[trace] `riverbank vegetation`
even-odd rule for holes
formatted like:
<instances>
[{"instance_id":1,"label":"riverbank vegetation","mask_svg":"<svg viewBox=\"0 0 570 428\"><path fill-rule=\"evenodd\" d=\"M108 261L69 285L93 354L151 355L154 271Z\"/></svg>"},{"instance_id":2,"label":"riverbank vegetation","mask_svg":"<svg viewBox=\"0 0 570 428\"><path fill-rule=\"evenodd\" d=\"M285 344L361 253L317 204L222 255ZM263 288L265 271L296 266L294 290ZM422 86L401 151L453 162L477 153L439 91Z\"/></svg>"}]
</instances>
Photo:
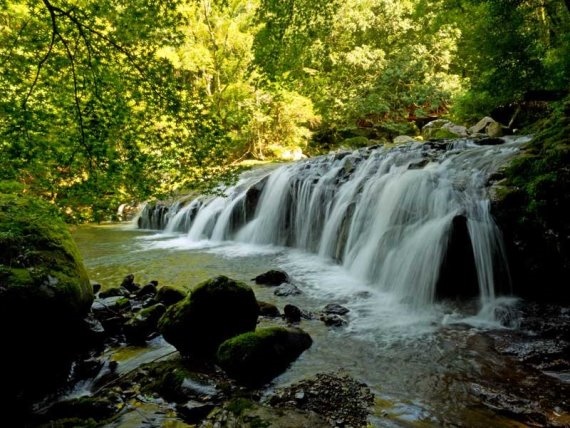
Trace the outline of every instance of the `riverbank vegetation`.
<instances>
[{"instance_id":1,"label":"riverbank vegetation","mask_svg":"<svg viewBox=\"0 0 570 428\"><path fill-rule=\"evenodd\" d=\"M444 115L466 122L488 115L515 129L549 113L550 101L566 97L568 82L570 4L560 0L437 0L366 0L318 2L313 0L268 1L264 0L131 1L45 0L40 2L1 0L0 23L0 178L23 182L29 191L56 204L72 221L105 220L122 203L167 195L180 189L210 189L220 179L229 179L243 159L297 159L304 153L320 153L347 138L373 135L378 141L388 141L400 134L413 134L427 121Z\"/></svg>"}]
</instances>

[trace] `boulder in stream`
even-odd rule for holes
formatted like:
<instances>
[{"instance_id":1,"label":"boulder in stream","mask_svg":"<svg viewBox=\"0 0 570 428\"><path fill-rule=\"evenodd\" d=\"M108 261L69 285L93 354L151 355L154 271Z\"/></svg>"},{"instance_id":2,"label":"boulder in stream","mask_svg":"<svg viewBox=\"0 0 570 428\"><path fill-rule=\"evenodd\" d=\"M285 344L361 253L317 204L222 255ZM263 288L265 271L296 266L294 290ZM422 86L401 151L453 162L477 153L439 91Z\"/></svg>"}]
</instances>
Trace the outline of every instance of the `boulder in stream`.
<instances>
[{"instance_id":1,"label":"boulder in stream","mask_svg":"<svg viewBox=\"0 0 570 428\"><path fill-rule=\"evenodd\" d=\"M159 330L167 341L173 345L184 355L190 355L200 357L207 357L213 355L220 343L232 337L255 329L259 310L258 304L252 289L247 285L224 276L219 276L201 283L191 290L184 299L170 307L159 322Z\"/></svg>"},{"instance_id":2,"label":"boulder in stream","mask_svg":"<svg viewBox=\"0 0 570 428\"><path fill-rule=\"evenodd\" d=\"M281 270L271 270L259 275L252 279L257 284L272 286L278 286L284 283L289 283L290 279L287 273Z\"/></svg>"},{"instance_id":3,"label":"boulder in stream","mask_svg":"<svg viewBox=\"0 0 570 428\"><path fill-rule=\"evenodd\" d=\"M309 334L298 328L270 327L243 334L223 342L217 352L217 360L219 365L232 377L244 384L254 386L263 384L281 373L307 349L312 345L312 340Z\"/></svg>"}]
</instances>

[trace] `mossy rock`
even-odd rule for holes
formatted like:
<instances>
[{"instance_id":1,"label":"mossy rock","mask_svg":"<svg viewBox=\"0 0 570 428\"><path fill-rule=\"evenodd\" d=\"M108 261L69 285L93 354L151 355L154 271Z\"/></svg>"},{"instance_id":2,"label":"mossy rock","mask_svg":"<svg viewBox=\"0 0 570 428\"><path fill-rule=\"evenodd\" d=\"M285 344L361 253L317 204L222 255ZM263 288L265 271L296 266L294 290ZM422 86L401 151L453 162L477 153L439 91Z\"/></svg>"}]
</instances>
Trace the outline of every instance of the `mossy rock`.
<instances>
[{"instance_id":1,"label":"mossy rock","mask_svg":"<svg viewBox=\"0 0 570 428\"><path fill-rule=\"evenodd\" d=\"M183 300L171 306L159 321L159 330L166 340L177 348L184 355L190 355L202 358L212 356L215 352L220 343L232 337L255 329L259 310L255 296L251 288L247 285L224 276L219 276L201 283L191 290Z\"/></svg>"},{"instance_id":2,"label":"mossy rock","mask_svg":"<svg viewBox=\"0 0 570 428\"><path fill-rule=\"evenodd\" d=\"M531 299L553 301L559 303L570 301L566 283L570 272L570 174L570 98L556 106L549 117L535 124L528 132L534 134L533 138L513 160L506 172L506 178L493 193L492 213L503 233L509 264L514 294Z\"/></svg>"},{"instance_id":3,"label":"mossy rock","mask_svg":"<svg viewBox=\"0 0 570 428\"><path fill-rule=\"evenodd\" d=\"M84 316L93 302L93 291L76 245L72 238L66 225L58 216L54 208L39 199L13 194L0 194L0 246L3 250L0 254L0 309L0 317L11 319L14 315L24 321L33 320L36 311L47 312L59 318L59 314L70 318Z\"/></svg>"},{"instance_id":4,"label":"mossy rock","mask_svg":"<svg viewBox=\"0 0 570 428\"><path fill-rule=\"evenodd\" d=\"M93 290L75 244L66 225L52 206L40 200L23 194L22 188L12 185L1 185L1 189L7 192L0 195L0 326L5 352L0 353L0 377L3 381L0 387L0 394L5 393L12 397L27 396L46 388L67 370L66 358L76 351L77 345L82 341L81 320L88 312L93 300Z\"/></svg>"},{"instance_id":5,"label":"mossy rock","mask_svg":"<svg viewBox=\"0 0 570 428\"><path fill-rule=\"evenodd\" d=\"M309 334L297 328L271 327L243 334L228 340L221 344L217 353L218 364L232 377L246 385L257 386L269 381L287 369L291 363L297 359L302 353L312 345L312 340Z\"/></svg>"}]
</instances>

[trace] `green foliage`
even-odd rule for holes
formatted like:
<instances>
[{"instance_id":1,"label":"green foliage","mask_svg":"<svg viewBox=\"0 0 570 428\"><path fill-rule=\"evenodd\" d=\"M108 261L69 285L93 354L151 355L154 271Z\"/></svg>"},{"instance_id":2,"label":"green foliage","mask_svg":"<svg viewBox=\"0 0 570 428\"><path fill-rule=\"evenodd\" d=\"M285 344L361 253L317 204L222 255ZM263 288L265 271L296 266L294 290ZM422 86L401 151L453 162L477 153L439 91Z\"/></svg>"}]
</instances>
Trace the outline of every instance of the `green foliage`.
<instances>
[{"instance_id":1,"label":"green foliage","mask_svg":"<svg viewBox=\"0 0 570 428\"><path fill-rule=\"evenodd\" d=\"M73 221L104 220L122 203L169 195L174 192L213 190L220 181L232 181L240 160L296 157L311 144L311 152L318 152L321 136L334 134L337 129L374 129L383 139L405 132L408 123L422 118L445 115L451 107L456 118L472 122L489 113L495 106L522 101L535 91L567 91L570 83L570 15L567 3L560 0L412 0L296 1L248 0L171 0L162 2L111 0L3 0L0 17L0 179L23 182L29 191L53 202Z\"/></svg>"}]
</instances>

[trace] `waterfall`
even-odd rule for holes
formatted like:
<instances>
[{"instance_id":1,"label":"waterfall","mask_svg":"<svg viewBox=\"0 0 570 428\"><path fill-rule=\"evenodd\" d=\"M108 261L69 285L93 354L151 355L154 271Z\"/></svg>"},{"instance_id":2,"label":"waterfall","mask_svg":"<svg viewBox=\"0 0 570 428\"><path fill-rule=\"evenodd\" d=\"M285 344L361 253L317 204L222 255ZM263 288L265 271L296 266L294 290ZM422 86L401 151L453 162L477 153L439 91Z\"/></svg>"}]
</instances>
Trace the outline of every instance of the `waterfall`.
<instances>
[{"instance_id":1,"label":"waterfall","mask_svg":"<svg viewBox=\"0 0 570 428\"><path fill-rule=\"evenodd\" d=\"M378 147L331 154L277 167L251 171L243 175L237 185L225 190L226 196L210 197L202 196L166 207L161 205L142 214L138 226L184 233L192 240L232 241L293 247L314 253L340 264L354 276L379 289L393 294L417 308L431 303L438 297L479 297L482 305L494 299L499 283L509 283L500 231L491 217L488 190L488 179L517 152L524 138L505 139L502 145L486 146L469 139L409 143L392 148Z\"/></svg>"}]
</instances>

